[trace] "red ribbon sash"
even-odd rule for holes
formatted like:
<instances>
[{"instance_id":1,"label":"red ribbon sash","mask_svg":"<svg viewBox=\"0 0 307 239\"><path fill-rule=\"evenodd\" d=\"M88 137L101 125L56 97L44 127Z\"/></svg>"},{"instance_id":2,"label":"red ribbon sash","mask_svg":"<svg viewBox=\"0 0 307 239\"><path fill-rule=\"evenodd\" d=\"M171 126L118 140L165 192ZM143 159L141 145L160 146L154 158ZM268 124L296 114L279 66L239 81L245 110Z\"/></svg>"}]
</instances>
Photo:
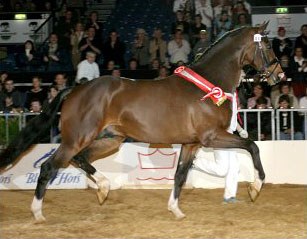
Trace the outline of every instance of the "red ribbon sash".
<instances>
[{"instance_id":1,"label":"red ribbon sash","mask_svg":"<svg viewBox=\"0 0 307 239\"><path fill-rule=\"evenodd\" d=\"M213 102L218 106L220 106L227 98L224 92L221 88L215 86L207 80L189 68L184 66L179 66L181 67L176 68L174 72L174 74L175 74L193 83L202 90L207 93L201 100L203 101L209 97L210 97Z\"/></svg>"}]
</instances>

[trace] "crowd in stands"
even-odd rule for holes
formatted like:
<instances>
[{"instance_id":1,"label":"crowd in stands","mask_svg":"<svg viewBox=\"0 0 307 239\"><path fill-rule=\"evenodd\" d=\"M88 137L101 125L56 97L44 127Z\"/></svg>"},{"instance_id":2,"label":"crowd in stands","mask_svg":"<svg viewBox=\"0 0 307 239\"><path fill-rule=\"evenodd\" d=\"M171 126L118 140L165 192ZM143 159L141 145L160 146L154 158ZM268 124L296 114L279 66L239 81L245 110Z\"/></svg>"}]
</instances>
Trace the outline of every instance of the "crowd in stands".
<instances>
[{"instance_id":1,"label":"crowd in stands","mask_svg":"<svg viewBox=\"0 0 307 239\"><path fill-rule=\"evenodd\" d=\"M58 91L66 87L67 79L65 72L76 71L75 83L79 84L98 77L103 69L115 76L121 76L123 70L135 71L140 69L145 70L154 70L156 74L154 79L162 79L168 76L175 67L191 63L195 59L212 43L228 31L239 27L251 25L251 6L246 0L219 1L214 5L208 0L197 0L193 1L181 0L174 0L173 5L174 20L170 25L170 32L164 32L159 28L153 28L151 32L147 32L142 28L136 29L134 41L127 45L122 39L126 36L120 36L115 28L107 32L96 11L90 12L85 20L64 4L58 13L57 20L47 42L40 46L35 46L33 42L29 40L25 42L21 49L15 53L17 70L35 72L47 71L55 73L54 84L47 90L41 86L42 79L38 76L34 75L32 79L32 88L26 92L19 92L10 76L10 72L1 72L0 101L0 111L7 112L30 111L37 112L53 100ZM281 25L278 29L278 36L272 39L272 46L275 53L288 77L292 79L291 83L286 81L272 88L268 87L265 83L253 85L253 89L248 92L244 89L244 96L240 98L241 108L278 108L283 107L306 108L307 82L307 24L302 23L301 34L293 40L287 37L286 29ZM56 1L28 1L15 1L15 6L7 6L4 1L0 1L0 9L9 8L13 11L50 11L55 8ZM270 129L264 129L263 140L270 134ZM131 54L129 61L125 59L127 48ZM256 123L251 120L250 125Z\"/></svg>"}]
</instances>

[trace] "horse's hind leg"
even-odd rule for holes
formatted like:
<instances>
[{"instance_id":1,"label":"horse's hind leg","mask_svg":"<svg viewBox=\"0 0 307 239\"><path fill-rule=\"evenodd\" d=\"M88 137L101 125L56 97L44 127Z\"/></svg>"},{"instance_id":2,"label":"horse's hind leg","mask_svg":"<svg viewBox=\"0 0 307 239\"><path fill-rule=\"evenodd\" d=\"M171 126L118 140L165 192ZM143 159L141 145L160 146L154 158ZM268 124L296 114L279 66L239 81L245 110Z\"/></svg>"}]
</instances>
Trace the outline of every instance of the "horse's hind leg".
<instances>
[{"instance_id":1,"label":"horse's hind leg","mask_svg":"<svg viewBox=\"0 0 307 239\"><path fill-rule=\"evenodd\" d=\"M247 150L251 155L253 163L255 170L255 182L249 185L248 190L250 197L253 202L256 200L259 195L261 189L265 178L265 175L260 158L258 146L251 140L247 139L241 138L239 136L228 133L225 131L217 133L215 138L208 140L205 138L202 139L202 142L205 147L220 148L239 148Z\"/></svg>"},{"instance_id":2,"label":"horse's hind leg","mask_svg":"<svg viewBox=\"0 0 307 239\"><path fill-rule=\"evenodd\" d=\"M195 155L197 151L200 147L202 145L196 144L184 144L186 145L182 145L182 147L178 163L177 168L175 175L175 178L174 187L171 193L168 204L168 210L172 211L177 218L179 219L185 217L185 216L182 212L179 207L178 202L182 187L184 184L186 180L188 173L189 170L195 157Z\"/></svg>"},{"instance_id":3,"label":"horse's hind leg","mask_svg":"<svg viewBox=\"0 0 307 239\"><path fill-rule=\"evenodd\" d=\"M75 150L71 149L68 147L61 145L60 146L54 154L46 161L41 165L40 176L39 174L38 182L36 187L35 194L31 207L31 210L37 222L41 222L45 221L45 219L42 213L42 208L43 198L45 194L46 190L47 184L54 176L56 176L58 169L62 166L68 164L70 159L74 156L75 152Z\"/></svg>"},{"instance_id":4,"label":"horse's hind leg","mask_svg":"<svg viewBox=\"0 0 307 239\"><path fill-rule=\"evenodd\" d=\"M94 161L108 156L118 151L121 144L125 138L121 136L115 136L111 138L104 138L97 140L93 141L91 145L86 148L73 158L73 161L81 168L90 175L97 185L98 186L97 195L98 200L101 205L106 198L109 192L110 184L108 180L102 173L89 163Z\"/></svg>"}]
</instances>

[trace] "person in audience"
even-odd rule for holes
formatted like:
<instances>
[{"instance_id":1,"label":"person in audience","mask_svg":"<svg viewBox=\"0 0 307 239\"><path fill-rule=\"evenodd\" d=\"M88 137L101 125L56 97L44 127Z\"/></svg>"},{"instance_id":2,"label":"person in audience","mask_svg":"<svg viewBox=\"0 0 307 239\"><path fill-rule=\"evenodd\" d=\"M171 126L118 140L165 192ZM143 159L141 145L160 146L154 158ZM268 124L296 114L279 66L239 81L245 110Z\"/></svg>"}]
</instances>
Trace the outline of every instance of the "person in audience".
<instances>
[{"instance_id":1,"label":"person in audience","mask_svg":"<svg viewBox=\"0 0 307 239\"><path fill-rule=\"evenodd\" d=\"M111 61L108 61L107 66L107 70L112 71L116 66L114 61L113 60L109 60Z\"/></svg>"},{"instance_id":2,"label":"person in audience","mask_svg":"<svg viewBox=\"0 0 307 239\"><path fill-rule=\"evenodd\" d=\"M259 140L263 141L264 140L270 140L271 138L271 113L269 112L261 112L260 115L260 123L259 121L261 131L260 132L260 138L258 138L258 121L257 112L248 112L247 117L247 125L249 138L254 141ZM257 97L256 104L254 108L255 109L267 109L268 101L266 97L262 96L258 98Z\"/></svg>"},{"instance_id":3,"label":"person in audience","mask_svg":"<svg viewBox=\"0 0 307 239\"><path fill-rule=\"evenodd\" d=\"M111 75L114 77L121 77L121 73L120 69L116 68L115 67L112 71Z\"/></svg>"},{"instance_id":4,"label":"person in audience","mask_svg":"<svg viewBox=\"0 0 307 239\"><path fill-rule=\"evenodd\" d=\"M133 58L132 57L129 61L128 66L128 70L137 70L138 68L138 63L137 59Z\"/></svg>"},{"instance_id":5,"label":"person in audience","mask_svg":"<svg viewBox=\"0 0 307 239\"><path fill-rule=\"evenodd\" d=\"M58 35L55 33L51 33L49 37L49 41L43 48L42 54L43 56L43 61L46 65L46 70L51 71L68 71L72 70L71 58L68 50L62 45L58 42Z\"/></svg>"},{"instance_id":6,"label":"person in audience","mask_svg":"<svg viewBox=\"0 0 307 239\"><path fill-rule=\"evenodd\" d=\"M163 64L165 63L167 51L167 43L162 37L163 34L161 29L159 28L157 28L154 30L153 37L150 41L149 45L150 61L154 60L152 59L157 59Z\"/></svg>"},{"instance_id":7,"label":"person in audience","mask_svg":"<svg viewBox=\"0 0 307 239\"><path fill-rule=\"evenodd\" d=\"M82 84L88 81L90 81L94 79L99 77L100 75L99 67L97 63L95 62L96 58L96 53L91 51L90 51L86 53L86 59L80 62L77 67L76 83L78 84Z\"/></svg>"},{"instance_id":8,"label":"person in audience","mask_svg":"<svg viewBox=\"0 0 307 239\"><path fill-rule=\"evenodd\" d=\"M100 39L96 37L96 31L94 27L89 27L87 30L87 36L82 39L79 44L79 49L81 53L81 60L84 60L86 57L86 53L90 51L96 53L96 60L98 60L97 57L99 57L101 53L101 43Z\"/></svg>"},{"instance_id":9,"label":"person in audience","mask_svg":"<svg viewBox=\"0 0 307 239\"><path fill-rule=\"evenodd\" d=\"M41 100L36 99L32 99L31 103L30 104L30 112L35 113L40 113L42 110L42 105L40 101Z\"/></svg>"},{"instance_id":10,"label":"person in audience","mask_svg":"<svg viewBox=\"0 0 307 239\"><path fill-rule=\"evenodd\" d=\"M282 56L287 56L290 60L290 57L292 53L292 40L291 42L290 38L286 37L286 32L285 28L281 26L282 27L278 27L277 35L278 36L274 38L272 42L272 47L275 54L278 59L281 59Z\"/></svg>"},{"instance_id":11,"label":"person in audience","mask_svg":"<svg viewBox=\"0 0 307 239\"><path fill-rule=\"evenodd\" d=\"M239 15L244 14L245 17L246 15L246 22L248 23L252 22L250 20L250 16L248 11L245 7L244 3L241 1L237 1L237 3L233 6L232 11L232 19L233 25L237 25L238 24L237 20L238 20Z\"/></svg>"},{"instance_id":12,"label":"person in audience","mask_svg":"<svg viewBox=\"0 0 307 239\"><path fill-rule=\"evenodd\" d=\"M256 107L256 102L258 98L263 97L265 98L267 103L267 107L265 108L270 108L271 106L271 101L269 97L264 96L264 92L263 87L260 83L255 83L253 86L253 96L249 98L248 99L247 104L247 108L251 109Z\"/></svg>"},{"instance_id":13,"label":"person in audience","mask_svg":"<svg viewBox=\"0 0 307 239\"><path fill-rule=\"evenodd\" d=\"M240 14L239 14L234 22L234 29L240 28L241 27L250 26L250 24L248 20L248 16L246 14L242 13Z\"/></svg>"},{"instance_id":14,"label":"person in audience","mask_svg":"<svg viewBox=\"0 0 307 239\"><path fill-rule=\"evenodd\" d=\"M300 98L299 102L299 106L300 108L304 108L307 109L307 86L305 86L305 95Z\"/></svg>"},{"instance_id":15,"label":"person in audience","mask_svg":"<svg viewBox=\"0 0 307 239\"><path fill-rule=\"evenodd\" d=\"M54 31L57 35L59 39L59 43L68 50L70 50L70 36L73 31L74 31L74 27L76 23L74 20L73 16L73 12L71 10L67 9L65 12L63 17L60 17L58 22L56 22Z\"/></svg>"},{"instance_id":16,"label":"person in audience","mask_svg":"<svg viewBox=\"0 0 307 239\"><path fill-rule=\"evenodd\" d=\"M213 19L217 19L221 17L222 12L228 12L226 13L230 16L232 16L232 7L227 0L217 0L218 4L213 8Z\"/></svg>"},{"instance_id":17,"label":"person in audience","mask_svg":"<svg viewBox=\"0 0 307 239\"><path fill-rule=\"evenodd\" d=\"M216 35L215 33L217 39L224 35L227 31L231 30L232 26L232 22L227 12L223 11L218 19L215 19L216 33Z\"/></svg>"},{"instance_id":18,"label":"person in audience","mask_svg":"<svg viewBox=\"0 0 307 239\"><path fill-rule=\"evenodd\" d=\"M114 61L115 65L119 65L119 68L124 69L125 67L125 63L124 56L126 51L126 47L124 43L119 39L119 35L115 29L111 30L108 38L104 44L103 45L103 53L104 61L103 68L105 69L107 68L107 64L110 60Z\"/></svg>"},{"instance_id":19,"label":"person in audience","mask_svg":"<svg viewBox=\"0 0 307 239\"><path fill-rule=\"evenodd\" d=\"M41 105L42 105L45 100L47 97L47 93L41 86L42 82L42 78L38 76L34 76L32 79L32 88L28 91L26 93L26 100L25 107L28 109L30 109L31 103L33 100L34 99L39 100Z\"/></svg>"},{"instance_id":20,"label":"person in audience","mask_svg":"<svg viewBox=\"0 0 307 239\"><path fill-rule=\"evenodd\" d=\"M143 69L147 69L149 64L150 57L149 48L149 40L147 36L147 34L144 29L140 28L138 28L136 34L135 39L133 43L131 48L131 52L133 56L133 58L137 59L139 66L139 68Z\"/></svg>"},{"instance_id":21,"label":"person in audience","mask_svg":"<svg viewBox=\"0 0 307 239\"><path fill-rule=\"evenodd\" d=\"M60 91L67 88L68 87L67 82L67 75L64 73L59 73L55 75L55 78L54 83L57 88L58 91Z\"/></svg>"},{"instance_id":22,"label":"person in audience","mask_svg":"<svg viewBox=\"0 0 307 239\"><path fill-rule=\"evenodd\" d=\"M0 74L0 91L1 93L4 89L4 85L5 81L8 77L9 76L7 71L2 71Z\"/></svg>"},{"instance_id":23,"label":"person in audience","mask_svg":"<svg viewBox=\"0 0 307 239\"><path fill-rule=\"evenodd\" d=\"M207 35L209 42L211 42L212 28L213 15L213 11L211 3L211 0L195 0L195 4L196 14L200 14L201 16L201 23L206 26L205 30L207 31Z\"/></svg>"},{"instance_id":24,"label":"person in audience","mask_svg":"<svg viewBox=\"0 0 307 239\"><path fill-rule=\"evenodd\" d=\"M1 109L0 108L0 112L7 113L20 113L22 111L22 107L15 104L14 103L13 98L14 97L6 95L4 99L4 103Z\"/></svg>"},{"instance_id":25,"label":"person in audience","mask_svg":"<svg viewBox=\"0 0 307 239\"><path fill-rule=\"evenodd\" d=\"M15 88L13 79L7 78L4 83L4 89L1 93L0 91L0 111L3 111L5 106L9 106L9 105L13 106L13 108L23 109L24 101L22 94L16 89Z\"/></svg>"},{"instance_id":26,"label":"person in audience","mask_svg":"<svg viewBox=\"0 0 307 239\"><path fill-rule=\"evenodd\" d=\"M295 96L300 97L304 95L305 94L304 90L306 85L307 85L307 58L303 58L303 49L299 47L296 47L294 51L294 55L290 60L289 64L291 72L292 79L292 83L293 91Z\"/></svg>"},{"instance_id":27,"label":"person in audience","mask_svg":"<svg viewBox=\"0 0 307 239\"><path fill-rule=\"evenodd\" d=\"M154 78L154 80L159 80L164 79L169 76L169 71L167 67L165 66L160 66L159 70L159 74L158 77Z\"/></svg>"},{"instance_id":28,"label":"person in audience","mask_svg":"<svg viewBox=\"0 0 307 239\"><path fill-rule=\"evenodd\" d=\"M303 140L302 125L301 118L295 110L293 113L293 117L294 123L293 121L294 128L291 128L291 112L285 111L281 111L280 114L280 139L283 140L291 140L291 135L293 130L294 138L294 140ZM278 100L278 109L289 109L291 108L290 103L290 99L289 95L282 95Z\"/></svg>"},{"instance_id":29,"label":"person in audience","mask_svg":"<svg viewBox=\"0 0 307 239\"><path fill-rule=\"evenodd\" d=\"M168 52L170 56L170 62L173 66L177 66L178 62L182 61L184 63L188 63L188 57L191 51L190 45L189 42L184 39L181 30L177 30L174 36L174 39L169 42L168 45Z\"/></svg>"},{"instance_id":30,"label":"person in audience","mask_svg":"<svg viewBox=\"0 0 307 239\"><path fill-rule=\"evenodd\" d=\"M196 43L200 40L200 31L202 30L206 30L207 28L207 26L202 23L201 20L202 18L200 14L196 14L194 18L194 23L191 24L191 33L190 42L192 47L194 47Z\"/></svg>"},{"instance_id":31,"label":"person in audience","mask_svg":"<svg viewBox=\"0 0 307 239\"><path fill-rule=\"evenodd\" d=\"M179 10L176 13L176 18L175 22L172 23L171 28L171 33L174 35L179 28L182 32L182 34L185 39L185 40L189 41L190 26L189 22L186 21L184 15L183 11Z\"/></svg>"},{"instance_id":32,"label":"person in audience","mask_svg":"<svg viewBox=\"0 0 307 239\"><path fill-rule=\"evenodd\" d=\"M186 4L188 0L174 0L173 5L173 12L175 13L179 10L184 11L185 7L185 3Z\"/></svg>"},{"instance_id":33,"label":"person in audience","mask_svg":"<svg viewBox=\"0 0 307 239\"><path fill-rule=\"evenodd\" d=\"M151 61L150 70L159 70L160 66L160 62L157 58L155 59L154 59Z\"/></svg>"},{"instance_id":34,"label":"person in audience","mask_svg":"<svg viewBox=\"0 0 307 239\"><path fill-rule=\"evenodd\" d=\"M295 43L295 47L293 48L302 48L303 50L303 57L306 58L307 58L307 24L303 24L301 27L301 35L296 38Z\"/></svg>"},{"instance_id":35,"label":"person in audience","mask_svg":"<svg viewBox=\"0 0 307 239\"><path fill-rule=\"evenodd\" d=\"M96 11L91 11L89 15L89 17L85 27L87 29L91 27L95 29L95 36L101 41L103 41L103 23L99 21L98 16L98 12Z\"/></svg>"},{"instance_id":36,"label":"person in audience","mask_svg":"<svg viewBox=\"0 0 307 239\"><path fill-rule=\"evenodd\" d=\"M41 64L41 60L38 53L35 49L34 47L34 43L30 40L27 40L24 44L24 46L23 51L17 54L16 57L16 64L17 66L20 70L31 71L37 70L38 68Z\"/></svg>"},{"instance_id":37,"label":"person in audience","mask_svg":"<svg viewBox=\"0 0 307 239\"><path fill-rule=\"evenodd\" d=\"M77 70L77 65L80 63L81 59L81 54L79 49L79 45L81 41L85 36L85 33L83 24L81 22L77 22L79 23L76 23L74 30L71 34L70 37L71 50L71 54L72 62L74 70Z\"/></svg>"},{"instance_id":38,"label":"person in audience","mask_svg":"<svg viewBox=\"0 0 307 239\"><path fill-rule=\"evenodd\" d=\"M192 52L193 56L194 61L195 60L210 46L210 43L207 36L208 36L207 31L205 30L201 30L199 33L199 39L198 41L193 48Z\"/></svg>"},{"instance_id":39,"label":"person in audience","mask_svg":"<svg viewBox=\"0 0 307 239\"><path fill-rule=\"evenodd\" d=\"M51 85L48 91L48 95L46 99L44 101L42 107L42 109L46 109L47 106L54 100L57 95L59 91L56 85L52 85L52 87Z\"/></svg>"},{"instance_id":40,"label":"person in audience","mask_svg":"<svg viewBox=\"0 0 307 239\"><path fill-rule=\"evenodd\" d=\"M292 87L291 86L289 82L284 82L284 81L279 84L279 88L280 92L279 96L277 96L275 101L274 106L276 108L280 107L280 97L284 96L282 95L287 95L289 98L289 107L291 108L295 108L295 109L299 108L298 101L297 99L291 92Z\"/></svg>"}]
</instances>

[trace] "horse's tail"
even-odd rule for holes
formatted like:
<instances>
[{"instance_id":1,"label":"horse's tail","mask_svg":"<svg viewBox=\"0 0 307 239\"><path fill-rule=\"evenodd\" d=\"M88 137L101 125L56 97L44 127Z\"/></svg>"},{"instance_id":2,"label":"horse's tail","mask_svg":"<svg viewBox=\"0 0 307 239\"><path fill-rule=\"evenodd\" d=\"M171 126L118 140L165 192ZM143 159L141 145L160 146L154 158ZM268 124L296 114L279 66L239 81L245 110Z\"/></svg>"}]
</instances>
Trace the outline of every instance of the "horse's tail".
<instances>
[{"instance_id":1,"label":"horse's tail","mask_svg":"<svg viewBox=\"0 0 307 239\"><path fill-rule=\"evenodd\" d=\"M43 109L43 112L38 115L32 119L27 123L26 127L22 129L18 135L11 141L7 148L3 150L0 155L0 169L4 169L9 165L13 164L20 154L24 152L29 149L31 145L38 142L50 130L52 125L56 118L57 113L59 110L65 97L71 92L71 88L67 88L59 92L57 96L50 104L50 105Z\"/></svg>"}]
</instances>

